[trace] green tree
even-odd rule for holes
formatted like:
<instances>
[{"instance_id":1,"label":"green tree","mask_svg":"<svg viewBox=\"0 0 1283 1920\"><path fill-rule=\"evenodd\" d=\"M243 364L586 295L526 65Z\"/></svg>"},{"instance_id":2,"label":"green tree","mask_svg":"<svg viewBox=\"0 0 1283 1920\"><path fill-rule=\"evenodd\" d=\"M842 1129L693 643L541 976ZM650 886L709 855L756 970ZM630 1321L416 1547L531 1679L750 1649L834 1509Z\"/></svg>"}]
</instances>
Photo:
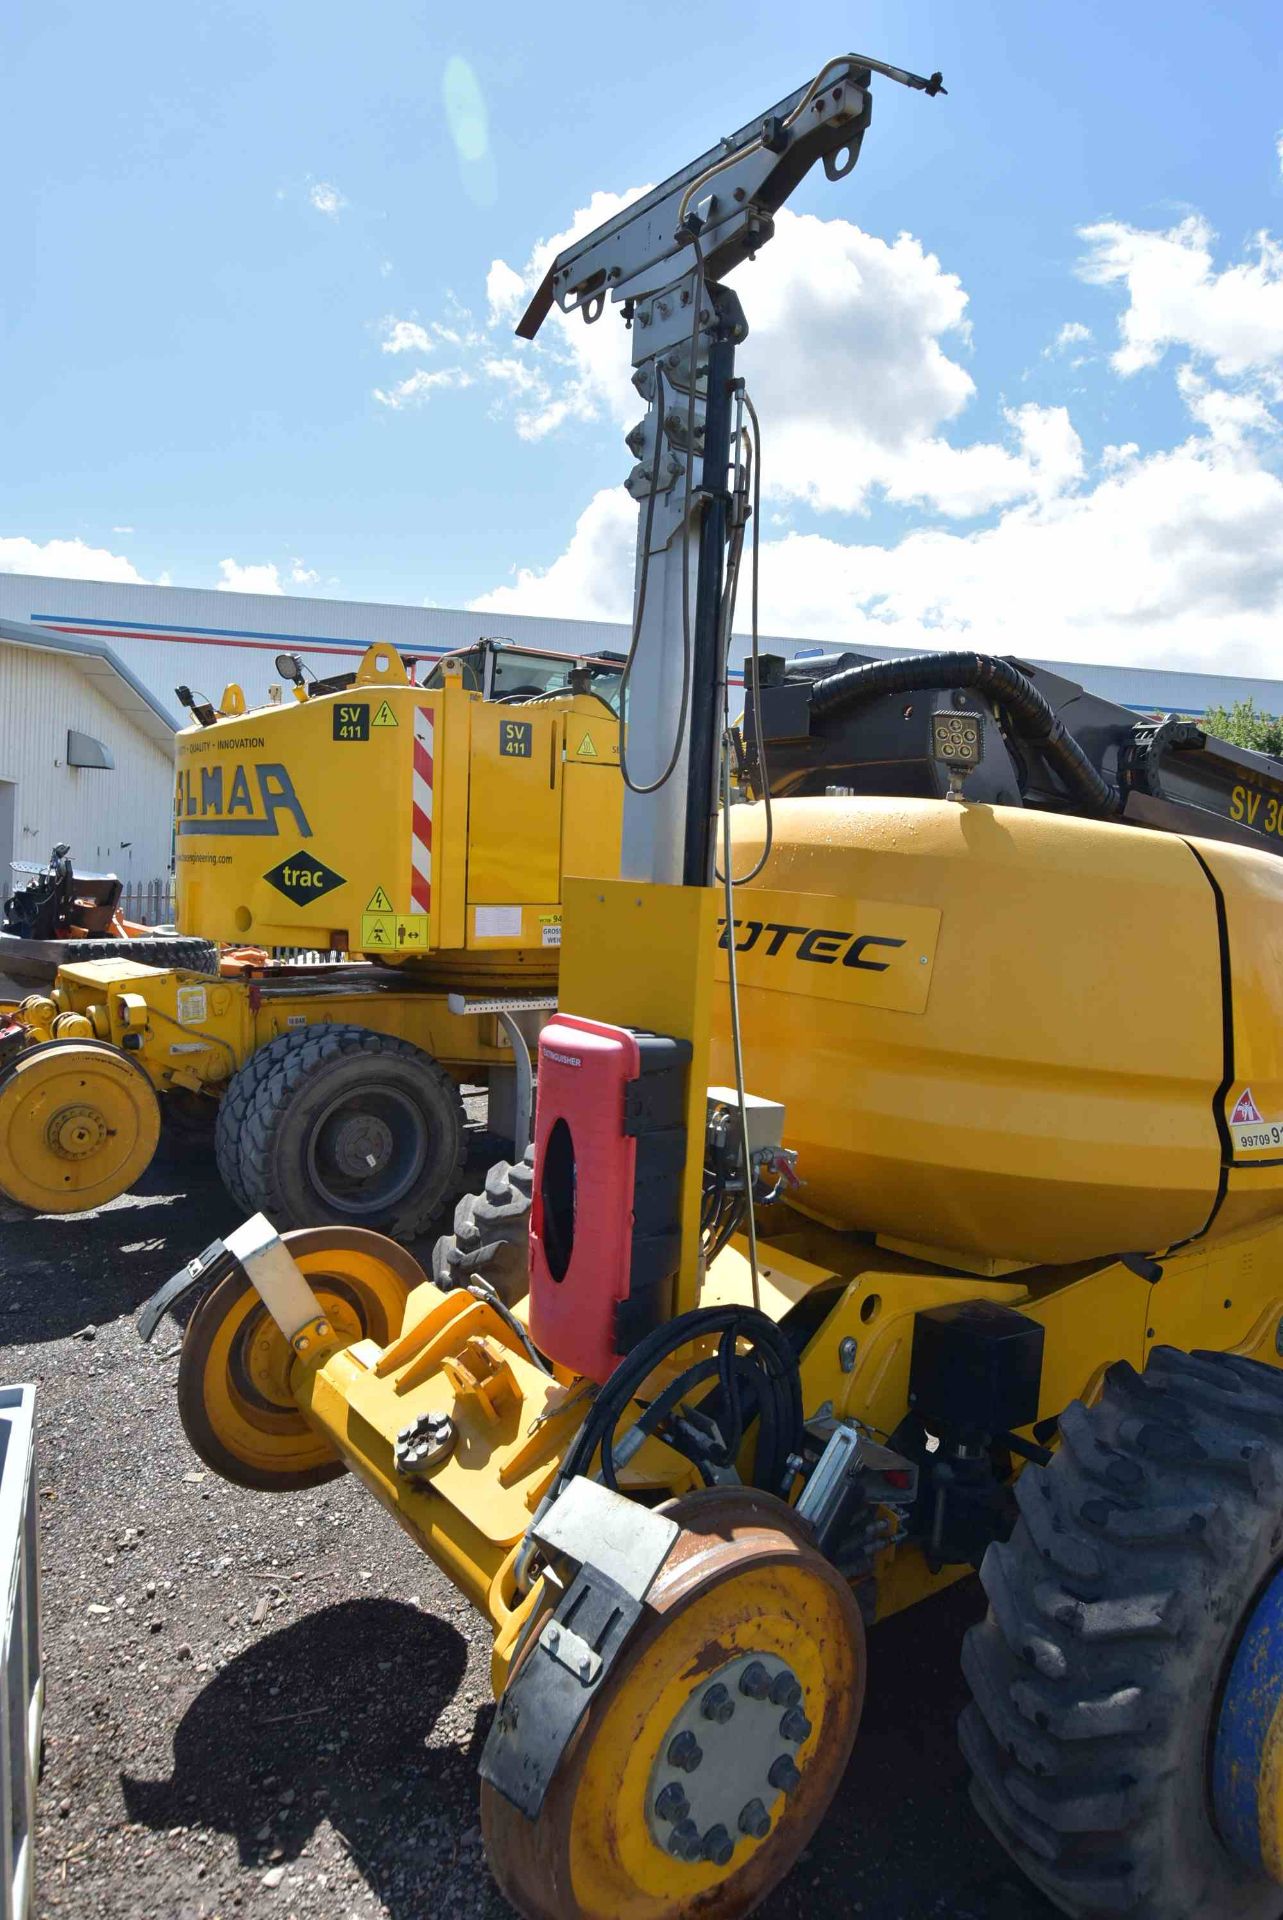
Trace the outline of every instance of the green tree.
<instances>
[{"instance_id":1,"label":"green tree","mask_svg":"<svg viewBox=\"0 0 1283 1920\"><path fill-rule=\"evenodd\" d=\"M1235 701L1232 707L1214 706L1206 711L1199 723L1206 733L1243 748L1265 752L1276 757L1283 757L1283 720L1256 707L1252 698Z\"/></svg>"}]
</instances>

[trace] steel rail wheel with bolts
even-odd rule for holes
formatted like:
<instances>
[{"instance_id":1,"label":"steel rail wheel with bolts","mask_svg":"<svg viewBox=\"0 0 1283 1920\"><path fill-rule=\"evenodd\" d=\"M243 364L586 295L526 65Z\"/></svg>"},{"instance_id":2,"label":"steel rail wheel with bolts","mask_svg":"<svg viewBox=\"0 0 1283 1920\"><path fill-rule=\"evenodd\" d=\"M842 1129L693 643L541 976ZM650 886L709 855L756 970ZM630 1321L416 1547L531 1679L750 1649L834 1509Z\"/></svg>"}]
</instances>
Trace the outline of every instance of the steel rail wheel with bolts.
<instances>
[{"instance_id":1,"label":"steel rail wheel with bolts","mask_svg":"<svg viewBox=\"0 0 1283 1920\"><path fill-rule=\"evenodd\" d=\"M1124 1913L1136 1920L1279 1920L1283 1899L1283 1373L1238 1355L1159 1348L1142 1376L1125 1362L1112 1367L1096 1406L1071 1405L1061 1419L1061 1447L1048 1468L1027 1468L1016 1485L1022 1518L1008 1544L990 1547L982 1569L990 1615L968 1635L963 1664L975 1698L960 1725L977 1807L1017 1863L1063 1912L1081 1920Z\"/></svg>"},{"instance_id":2,"label":"steel rail wheel with bolts","mask_svg":"<svg viewBox=\"0 0 1283 1920\"><path fill-rule=\"evenodd\" d=\"M683 1529L647 1598L647 1619L626 1645L567 1751L534 1823L488 1785L482 1787L482 1821L489 1860L502 1892L528 1920L668 1920L693 1912L723 1920L749 1913L791 1867L830 1804L852 1748L864 1700L865 1652L862 1622L845 1580L813 1549L787 1505L750 1490L716 1490L682 1496L664 1509Z\"/></svg>"},{"instance_id":3,"label":"steel rail wheel with bolts","mask_svg":"<svg viewBox=\"0 0 1283 1920\"><path fill-rule=\"evenodd\" d=\"M16 1055L0 1075L0 1194L40 1213L89 1210L129 1189L151 1162L159 1139L160 1121L157 1097L145 1073L126 1054L105 1042L84 1039L50 1040Z\"/></svg>"},{"instance_id":4,"label":"steel rail wheel with bolts","mask_svg":"<svg viewBox=\"0 0 1283 1920\"><path fill-rule=\"evenodd\" d=\"M247 1276L239 1272L227 1276L200 1300L187 1323L180 1356L177 1386L180 1419L192 1447L213 1471L234 1484L262 1491L288 1491L318 1485L347 1471L344 1464L299 1412L289 1385L294 1353ZM345 1345L367 1337L384 1346L399 1333L409 1292L427 1278L413 1257L383 1236L357 1229L328 1227L288 1232L283 1240L317 1296L328 1321Z\"/></svg>"}]
</instances>

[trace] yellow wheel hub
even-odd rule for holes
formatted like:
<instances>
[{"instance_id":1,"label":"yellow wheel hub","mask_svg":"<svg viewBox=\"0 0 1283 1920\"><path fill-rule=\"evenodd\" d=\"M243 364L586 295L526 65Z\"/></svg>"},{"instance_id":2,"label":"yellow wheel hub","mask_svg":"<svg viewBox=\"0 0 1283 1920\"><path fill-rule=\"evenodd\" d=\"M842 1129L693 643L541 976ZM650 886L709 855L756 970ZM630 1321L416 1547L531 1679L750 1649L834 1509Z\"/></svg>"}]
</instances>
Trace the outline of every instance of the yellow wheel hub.
<instances>
[{"instance_id":1,"label":"yellow wheel hub","mask_svg":"<svg viewBox=\"0 0 1283 1920\"><path fill-rule=\"evenodd\" d=\"M297 1358L247 1277L237 1273L218 1283L196 1306L185 1331L178 1373L178 1406L183 1427L196 1453L224 1479L262 1491L285 1491L320 1484L342 1474L346 1468L331 1446L309 1426L294 1399L290 1384ZM288 1232L283 1240L318 1297L323 1314L345 1346L365 1337L385 1346L400 1330L409 1292L426 1279L418 1263L396 1243L376 1233L353 1228L329 1227Z\"/></svg>"},{"instance_id":2,"label":"yellow wheel hub","mask_svg":"<svg viewBox=\"0 0 1283 1920\"><path fill-rule=\"evenodd\" d=\"M151 1163L159 1136L159 1107L153 1087L142 1069L116 1048L98 1041L56 1040L36 1046L19 1055L0 1076L0 1193L40 1213L89 1210L127 1191Z\"/></svg>"},{"instance_id":3,"label":"yellow wheel hub","mask_svg":"<svg viewBox=\"0 0 1283 1920\"><path fill-rule=\"evenodd\" d=\"M842 1775L858 1727L864 1688L864 1640L859 1615L845 1581L807 1542L786 1506L745 1489L686 1496L667 1509L684 1529L647 1599L652 1616L627 1645L578 1732L533 1825L489 1787L482 1787L483 1823L491 1864L504 1894L530 1920L675 1920L682 1915L730 1917L750 1912L789 1869L821 1818Z\"/></svg>"}]
</instances>

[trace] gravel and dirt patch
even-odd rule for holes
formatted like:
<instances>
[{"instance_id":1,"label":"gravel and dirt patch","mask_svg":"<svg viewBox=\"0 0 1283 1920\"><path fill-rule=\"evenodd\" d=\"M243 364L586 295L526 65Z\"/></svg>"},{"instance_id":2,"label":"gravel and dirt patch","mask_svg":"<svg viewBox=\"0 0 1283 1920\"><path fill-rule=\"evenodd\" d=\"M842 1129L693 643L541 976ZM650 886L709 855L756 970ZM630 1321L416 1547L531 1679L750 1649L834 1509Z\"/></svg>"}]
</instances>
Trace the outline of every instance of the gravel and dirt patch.
<instances>
[{"instance_id":1,"label":"gravel and dirt patch","mask_svg":"<svg viewBox=\"0 0 1283 1920\"><path fill-rule=\"evenodd\" d=\"M209 1165L153 1170L141 1191L91 1215L31 1219L0 1210L0 1380L37 1384L47 1686L46 1755L36 1826L39 1920L367 1920L498 1920L509 1912L487 1875L478 1824L475 1765L490 1719L487 1634L471 1611L353 1479L283 1498L240 1491L205 1471L185 1443L175 1406L178 1330L167 1321L148 1350L134 1332L135 1310L170 1273L238 1219ZM963 1696L957 1650L980 1599L974 1582L873 1633L868 1701L856 1755L827 1823L789 1881L760 1911L774 1920L800 1920L819 1911L882 1920L1050 1920L1052 1909L1022 1884L971 1811L953 1729Z\"/></svg>"}]
</instances>

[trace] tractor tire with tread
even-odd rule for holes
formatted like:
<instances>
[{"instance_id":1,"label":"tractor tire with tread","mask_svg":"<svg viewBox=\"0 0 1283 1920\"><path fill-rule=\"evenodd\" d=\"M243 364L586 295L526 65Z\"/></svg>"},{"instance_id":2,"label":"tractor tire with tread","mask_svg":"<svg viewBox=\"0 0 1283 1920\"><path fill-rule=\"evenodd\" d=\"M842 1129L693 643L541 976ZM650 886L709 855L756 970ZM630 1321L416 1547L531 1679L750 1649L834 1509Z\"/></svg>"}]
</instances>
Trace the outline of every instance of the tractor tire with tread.
<instances>
[{"instance_id":1,"label":"tractor tire with tread","mask_svg":"<svg viewBox=\"0 0 1283 1920\"><path fill-rule=\"evenodd\" d=\"M214 1153L220 1179L237 1206L248 1213L252 1210L240 1169L240 1147L246 1120L259 1086L272 1070L280 1043L294 1039L293 1033L278 1037L251 1055L230 1079L219 1101L214 1131Z\"/></svg>"},{"instance_id":2,"label":"tractor tire with tread","mask_svg":"<svg viewBox=\"0 0 1283 1920\"><path fill-rule=\"evenodd\" d=\"M977 1809L1016 1863L1061 1911L1079 1920L1126 1914L1137 1920L1279 1920L1283 1888L1227 1851L1214 1822L1207 1774L1221 1687L1247 1613L1283 1554L1283 1372L1237 1355L1156 1348L1143 1376L1125 1361L1110 1368L1097 1404L1072 1403L1061 1418L1061 1447L1047 1468L1026 1467L1015 1485L1021 1517L1009 1542L990 1546L980 1572L990 1611L965 1639L962 1667L974 1697L959 1725Z\"/></svg>"},{"instance_id":3,"label":"tractor tire with tread","mask_svg":"<svg viewBox=\"0 0 1283 1920\"><path fill-rule=\"evenodd\" d=\"M432 1272L436 1285L444 1291L466 1285L474 1274L487 1282L510 1307L524 1298L529 1291L529 1223L533 1193L534 1149L531 1144L519 1162L499 1161L488 1170L482 1192L465 1194L455 1208L452 1233L440 1236L433 1249Z\"/></svg>"},{"instance_id":4,"label":"tractor tire with tread","mask_svg":"<svg viewBox=\"0 0 1283 1920\"><path fill-rule=\"evenodd\" d=\"M220 971L219 948L211 941L185 936L154 935L129 938L76 939L62 942L62 960L69 964L102 959L122 959L167 970L182 971L218 976Z\"/></svg>"},{"instance_id":5,"label":"tractor tire with tread","mask_svg":"<svg viewBox=\"0 0 1283 1920\"><path fill-rule=\"evenodd\" d=\"M234 1196L251 1210L263 1212L280 1229L328 1224L369 1227L403 1241L420 1236L438 1219L458 1191L465 1152L465 1112L456 1082L434 1058L405 1040L355 1025L328 1024L278 1036L241 1070L253 1070L243 1101L229 1087L220 1116L221 1167L234 1134L236 1147ZM380 1186L332 1160L334 1126L361 1127L370 1112L388 1140L394 1163Z\"/></svg>"}]
</instances>

